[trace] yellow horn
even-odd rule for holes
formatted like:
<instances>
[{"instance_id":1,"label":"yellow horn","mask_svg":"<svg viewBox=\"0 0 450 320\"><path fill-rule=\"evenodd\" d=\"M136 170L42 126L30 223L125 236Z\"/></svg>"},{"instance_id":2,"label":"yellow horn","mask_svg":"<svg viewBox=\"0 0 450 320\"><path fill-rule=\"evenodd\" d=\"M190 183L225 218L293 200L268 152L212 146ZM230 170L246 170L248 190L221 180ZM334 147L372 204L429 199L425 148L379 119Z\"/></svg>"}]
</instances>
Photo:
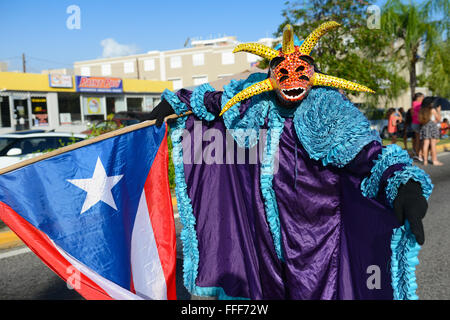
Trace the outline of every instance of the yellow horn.
<instances>
[{"instance_id":1,"label":"yellow horn","mask_svg":"<svg viewBox=\"0 0 450 320\"><path fill-rule=\"evenodd\" d=\"M223 108L219 115L220 117L235 104L241 101L262 93L275 90L276 86L276 82L273 79L269 78L265 80L257 83L256 83L249 87L243 90L230 99Z\"/></svg>"},{"instance_id":2,"label":"yellow horn","mask_svg":"<svg viewBox=\"0 0 450 320\"><path fill-rule=\"evenodd\" d=\"M295 51L294 46L294 32L292 27L289 23L284 27L283 32L282 51L285 54L289 54L294 52Z\"/></svg>"},{"instance_id":3,"label":"yellow horn","mask_svg":"<svg viewBox=\"0 0 450 320\"><path fill-rule=\"evenodd\" d=\"M347 80L332 76L319 73L314 73L312 81L313 86L326 86L345 89L362 92L374 93L376 92L367 87Z\"/></svg>"},{"instance_id":4,"label":"yellow horn","mask_svg":"<svg viewBox=\"0 0 450 320\"><path fill-rule=\"evenodd\" d=\"M330 21L322 24L311 33L305 40L300 47L299 50L302 54L309 55L321 37L330 30L340 26L340 24L334 21Z\"/></svg>"},{"instance_id":5,"label":"yellow horn","mask_svg":"<svg viewBox=\"0 0 450 320\"><path fill-rule=\"evenodd\" d=\"M241 44L235 47L235 48L232 53L240 52L242 51L247 52L258 55L259 56L271 60L276 57L280 55L278 51L266 46L259 43L244 43L246 44Z\"/></svg>"}]
</instances>

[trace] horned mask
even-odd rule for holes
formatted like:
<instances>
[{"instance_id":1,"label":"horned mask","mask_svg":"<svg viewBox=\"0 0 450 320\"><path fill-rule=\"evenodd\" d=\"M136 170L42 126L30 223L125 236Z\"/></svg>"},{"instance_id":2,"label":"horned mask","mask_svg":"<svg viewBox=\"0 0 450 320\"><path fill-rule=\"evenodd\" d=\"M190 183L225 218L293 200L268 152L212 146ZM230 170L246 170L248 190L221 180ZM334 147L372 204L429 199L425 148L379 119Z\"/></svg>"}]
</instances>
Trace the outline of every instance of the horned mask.
<instances>
[{"instance_id":1,"label":"horned mask","mask_svg":"<svg viewBox=\"0 0 450 320\"><path fill-rule=\"evenodd\" d=\"M270 91L275 91L282 103L286 105L291 105L296 104L305 98L310 90L314 86L326 86L357 91L374 93L374 91L367 87L353 82L318 72L315 68L313 59L310 54L320 38L328 31L341 25L333 21L329 21L322 24L308 36L300 46L294 46L294 33L291 25L286 25L283 31L282 45L281 50L276 50L258 43L247 43L238 45L233 52L248 52L270 60L269 67L269 77L265 80L257 83L245 89L237 94L231 99L227 103L223 108L220 114L221 115L237 103L243 100L262 93Z\"/></svg>"}]
</instances>

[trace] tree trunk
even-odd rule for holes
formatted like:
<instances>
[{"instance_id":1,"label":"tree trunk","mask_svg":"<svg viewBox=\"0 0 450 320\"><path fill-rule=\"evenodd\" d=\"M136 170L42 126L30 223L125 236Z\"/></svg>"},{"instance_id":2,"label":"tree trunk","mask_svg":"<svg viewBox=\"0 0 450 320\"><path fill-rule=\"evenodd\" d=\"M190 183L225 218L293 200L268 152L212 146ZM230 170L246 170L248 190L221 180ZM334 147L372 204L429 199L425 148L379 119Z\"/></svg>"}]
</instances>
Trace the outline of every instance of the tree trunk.
<instances>
[{"instance_id":1,"label":"tree trunk","mask_svg":"<svg viewBox=\"0 0 450 320\"><path fill-rule=\"evenodd\" d=\"M413 61L411 61L409 70L410 74L410 85L411 97L411 101L413 101L413 98L415 94L415 89L417 84L416 67L416 63L413 59Z\"/></svg>"}]
</instances>

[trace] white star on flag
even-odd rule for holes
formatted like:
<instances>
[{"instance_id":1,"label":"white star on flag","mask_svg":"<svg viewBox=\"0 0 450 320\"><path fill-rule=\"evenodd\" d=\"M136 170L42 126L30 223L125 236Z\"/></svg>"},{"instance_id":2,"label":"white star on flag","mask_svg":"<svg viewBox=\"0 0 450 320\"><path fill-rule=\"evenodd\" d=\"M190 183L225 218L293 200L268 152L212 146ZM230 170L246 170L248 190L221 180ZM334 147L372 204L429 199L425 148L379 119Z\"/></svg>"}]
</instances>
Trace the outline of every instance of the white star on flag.
<instances>
[{"instance_id":1,"label":"white star on flag","mask_svg":"<svg viewBox=\"0 0 450 320\"><path fill-rule=\"evenodd\" d=\"M93 206L100 201L102 201L113 208L113 209L117 210L116 204L112 195L111 190L121 179L124 175L112 176L107 176L105 170L99 157L98 158L96 165L92 178L88 179L72 179L67 181L73 184L79 188L87 192L86 198L82 208L81 214L88 210Z\"/></svg>"}]
</instances>

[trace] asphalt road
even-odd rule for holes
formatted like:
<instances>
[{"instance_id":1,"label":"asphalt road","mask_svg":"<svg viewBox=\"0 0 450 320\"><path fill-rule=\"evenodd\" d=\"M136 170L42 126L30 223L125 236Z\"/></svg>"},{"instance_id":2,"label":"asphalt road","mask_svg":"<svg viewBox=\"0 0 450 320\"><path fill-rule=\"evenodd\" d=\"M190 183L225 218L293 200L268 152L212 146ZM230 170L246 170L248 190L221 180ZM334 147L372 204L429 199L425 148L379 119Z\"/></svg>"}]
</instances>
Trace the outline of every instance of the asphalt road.
<instances>
[{"instance_id":1,"label":"asphalt road","mask_svg":"<svg viewBox=\"0 0 450 320\"><path fill-rule=\"evenodd\" d=\"M435 186L434 190L429 202L429 209L424 221L426 240L419 254L420 263L416 272L418 287L417 293L421 299L450 300L450 237L447 232L450 228L450 153L444 153L439 155L440 160L446 164L442 167L424 166L419 165L429 173ZM83 299L75 290L69 289L65 283L49 269L32 253L26 248L17 248L7 251L0 251L0 300L22 299L55 300L76 300ZM184 300L195 299L198 297L191 297L184 287L182 276L181 241L178 241L177 278L177 297ZM178 219L176 219L177 235L181 227Z\"/></svg>"}]
</instances>

